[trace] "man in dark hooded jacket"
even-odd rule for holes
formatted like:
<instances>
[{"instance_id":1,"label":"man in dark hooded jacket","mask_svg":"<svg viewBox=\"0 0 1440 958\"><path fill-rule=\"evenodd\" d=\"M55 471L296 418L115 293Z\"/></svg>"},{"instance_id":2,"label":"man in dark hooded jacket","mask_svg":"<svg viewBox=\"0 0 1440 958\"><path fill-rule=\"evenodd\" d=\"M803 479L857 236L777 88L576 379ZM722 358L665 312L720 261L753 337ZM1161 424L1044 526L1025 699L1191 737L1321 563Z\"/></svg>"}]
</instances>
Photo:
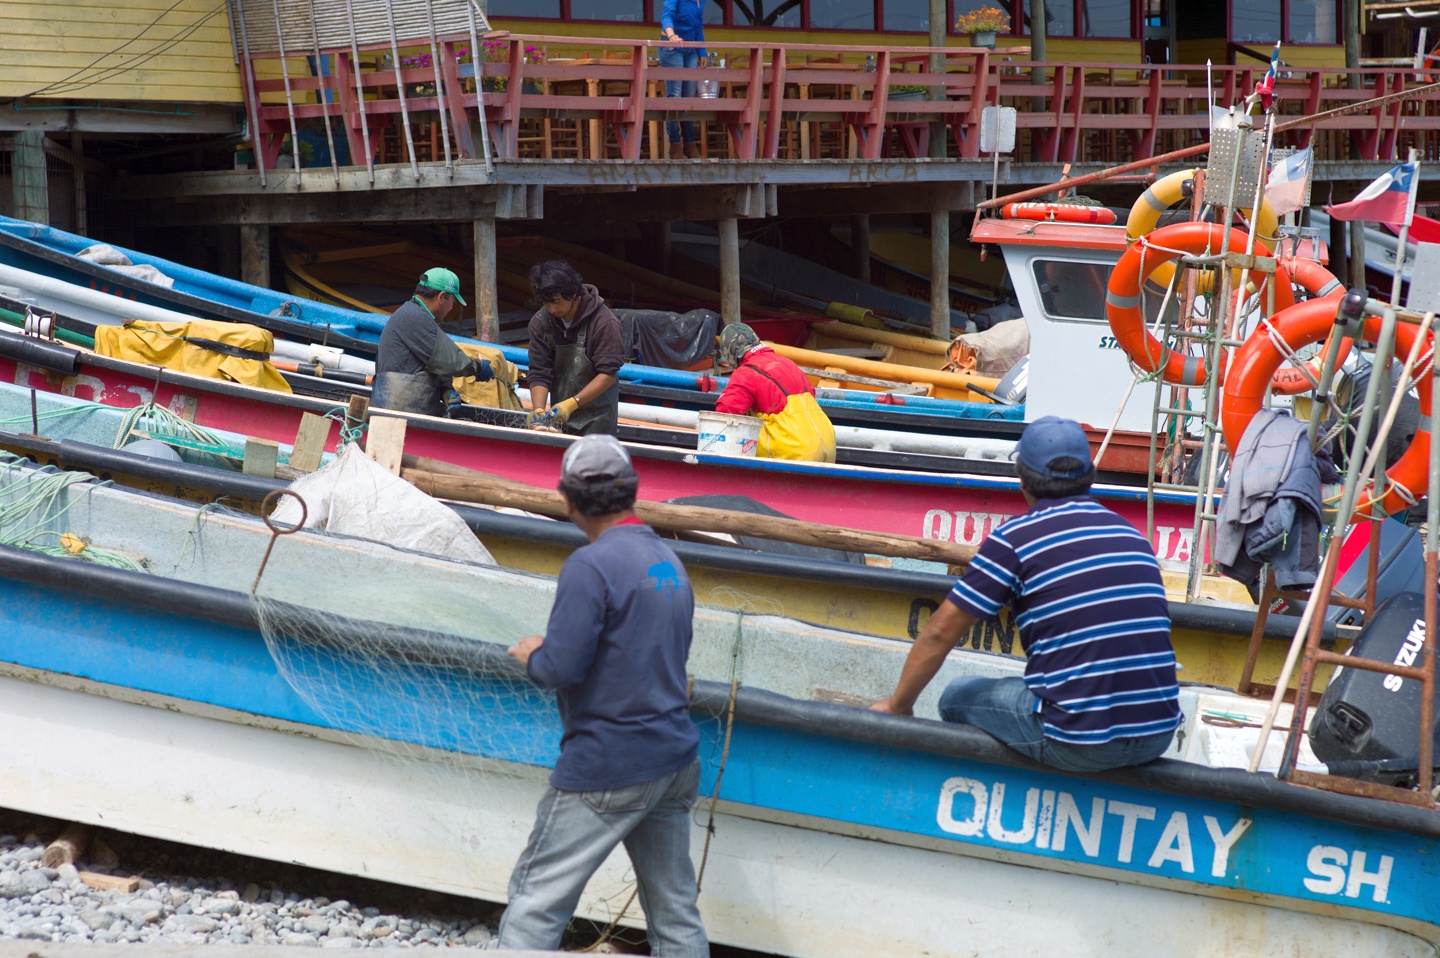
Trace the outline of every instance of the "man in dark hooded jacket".
<instances>
[{"instance_id":1,"label":"man in dark hooded jacket","mask_svg":"<svg viewBox=\"0 0 1440 958\"><path fill-rule=\"evenodd\" d=\"M531 291L543 305L529 321L529 367L527 377L532 403L529 424L559 427L571 435L616 434L618 422L618 373L625 360L623 328L593 285L584 284L581 275L565 261L540 262L530 272Z\"/></svg>"},{"instance_id":2,"label":"man in dark hooded jacket","mask_svg":"<svg viewBox=\"0 0 1440 958\"><path fill-rule=\"evenodd\" d=\"M466 304L459 294L459 278L449 269L436 267L426 271L421 277L412 298L393 313L385 324L379 343L371 401L374 406L405 412L442 416L447 413L445 393L454 377L471 377L485 383L494 377L489 361L468 357L438 326L457 304Z\"/></svg>"}]
</instances>

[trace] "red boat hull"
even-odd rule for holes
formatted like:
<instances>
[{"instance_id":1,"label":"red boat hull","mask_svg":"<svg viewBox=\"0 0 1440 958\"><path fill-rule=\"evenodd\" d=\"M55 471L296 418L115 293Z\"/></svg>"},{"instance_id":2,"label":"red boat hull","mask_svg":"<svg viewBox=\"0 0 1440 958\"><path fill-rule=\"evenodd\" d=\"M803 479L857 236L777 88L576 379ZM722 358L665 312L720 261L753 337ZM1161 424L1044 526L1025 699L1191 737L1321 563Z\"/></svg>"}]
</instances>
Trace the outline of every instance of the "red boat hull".
<instances>
[{"instance_id":1,"label":"red boat hull","mask_svg":"<svg viewBox=\"0 0 1440 958\"><path fill-rule=\"evenodd\" d=\"M852 466L742 459L629 443L644 498L654 500L714 493L745 495L801 520L975 544L1006 518L1026 511L1015 479L956 474L919 473ZM287 443L294 440L303 412L324 413L338 407L327 400L280 394L86 354L77 375L50 372L0 356L0 376L22 386L129 409L153 399L201 426ZM406 451L543 487L554 487L562 454L572 440L564 436L421 416L408 416ZM1187 562L1194 512L1193 499L1172 495L1156 502L1154 543L1159 558ZM1095 496L1143 531L1147 522L1143 490L1096 486ZM327 448L334 450L339 434L333 430Z\"/></svg>"}]
</instances>

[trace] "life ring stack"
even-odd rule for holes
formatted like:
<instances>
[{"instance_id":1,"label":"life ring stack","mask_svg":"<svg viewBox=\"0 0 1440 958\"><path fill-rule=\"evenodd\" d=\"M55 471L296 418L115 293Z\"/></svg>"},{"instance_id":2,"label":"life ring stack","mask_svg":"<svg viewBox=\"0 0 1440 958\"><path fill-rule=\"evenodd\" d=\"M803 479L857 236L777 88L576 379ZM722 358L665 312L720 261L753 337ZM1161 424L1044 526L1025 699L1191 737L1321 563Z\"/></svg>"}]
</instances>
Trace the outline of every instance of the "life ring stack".
<instances>
[{"instance_id":1,"label":"life ring stack","mask_svg":"<svg viewBox=\"0 0 1440 958\"><path fill-rule=\"evenodd\" d=\"M1183 255L1213 253L1221 248L1226 232L1224 225L1204 222L1182 222L1163 227L1133 242L1112 270L1106 293L1106 315L1117 342L1135 364L1147 373L1160 372L1164 381L1170 385L1199 386L1205 383L1208 374L1203 359L1171 348L1154 337L1147 328L1142 311L1141 286L1162 267L1173 269L1173 261ZM1275 272L1275 302L1279 310L1292 305L1294 301L1288 272L1281 265ZM1244 254L1247 238L1237 230L1230 230L1229 251ZM1267 274L1251 269L1249 280L1259 288L1268 280ZM1224 354L1216 377L1224 378Z\"/></svg>"},{"instance_id":2,"label":"life ring stack","mask_svg":"<svg viewBox=\"0 0 1440 958\"><path fill-rule=\"evenodd\" d=\"M1335 320L1344 285L1318 261L1291 256L1278 260L1273 277L1258 269L1236 270L1237 282L1248 282L1254 290L1273 282L1274 314L1261 322L1227 361L1224 350L1214 377L1224 385L1220 405L1220 428L1227 447L1237 449L1246 429L1270 394L1293 395L1315 389L1325 362L1333 355L1335 368L1346 359L1353 343L1341 335ZM1111 272L1106 293L1106 316L1116 341L1139 370L1159 376L1168 385L1190 387L1204 386L1209 376L1206 359L1161 342L1149 331L1142 309L1142 291L1147 284L1170 286L1177 258L1187 255L1214 255L1227 240L1230 253L1246 253L1247 231L1215 223L1187 221L1156 228L1162 214L1185 198L1185 184L1200 172L1188 169L1161 179L1134 204L1126 224L1128 246ZM1363 489L1353 521L1398 512L1411 506L1428 485L1430 435L1422 427L1405 452L1387 471L1383 489ZM1273 254L1278 244L1278 220L1267 205L1262 205L1255 222L1257 250ZM1413 374L1423 423L1428 422L1432 401L1431 355ZM1412 325L1400 324L1395 329L1397 354L1411 351L1420 332ZM1381 318L1366 319L1360 339L1373 341L1380 334ZM1302 363L1293 358L1298 350L1324 342L1323 351ZM1201 293L1213 292L1215 271L1209 271L1194 287ZM1308 297L1296 302L1297 289Z\"/></svg>"}]
</instances>

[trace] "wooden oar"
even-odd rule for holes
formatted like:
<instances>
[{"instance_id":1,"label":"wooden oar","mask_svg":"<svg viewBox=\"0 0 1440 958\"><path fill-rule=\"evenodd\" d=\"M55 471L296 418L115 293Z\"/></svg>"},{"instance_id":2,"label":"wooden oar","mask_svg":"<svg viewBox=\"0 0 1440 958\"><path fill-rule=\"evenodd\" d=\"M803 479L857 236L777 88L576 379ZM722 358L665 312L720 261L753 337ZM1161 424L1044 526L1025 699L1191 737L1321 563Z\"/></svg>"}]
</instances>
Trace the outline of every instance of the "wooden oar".
<instances>
[{"instance_id":1,"label":"wooden oar","mask_svg":"<svg viewBox=\"0 0 1440 958\"><path fill-rule=\"evenodd\" d=\"M966 565L973 557L978 547L950 542L818 524L799 520L704 507L637 500L635 510L639 518L654 527L669 530L746 535L832 549ZM409 455L403 456L401 476L423 491L439 498L511 507L557 518L566 518L565 504L560 493L428 458Z\"/></svg>"}]
</instances>

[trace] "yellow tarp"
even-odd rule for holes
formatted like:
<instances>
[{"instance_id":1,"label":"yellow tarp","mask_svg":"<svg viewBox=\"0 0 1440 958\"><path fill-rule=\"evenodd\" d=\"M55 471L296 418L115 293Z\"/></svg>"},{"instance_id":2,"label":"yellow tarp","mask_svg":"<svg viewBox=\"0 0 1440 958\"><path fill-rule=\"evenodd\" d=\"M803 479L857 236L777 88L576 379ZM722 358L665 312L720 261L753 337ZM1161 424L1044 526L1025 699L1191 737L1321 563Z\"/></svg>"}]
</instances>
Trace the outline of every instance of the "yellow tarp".
<instances>
[{"instance_id":1,"label":"yellow tarp","mask_svg":"<svg viewBox=\"0 0 1440 958\"><path fill-rule=\"evenodd\" d=\"M519 411L523 408L517 392L518 368L507 360L499 348L466 342L456 342L457 346L468 356L487 360L491 363L495 378L486 384L470 379L454 378L453 386L466 404Z\"/></svg>"},{"instance_id":2,"label":"yellow tarp","mask_svg":"<svg viewBox=\"0 0 1440 958\"><path fill-rule=\"evenodd\" d=\"M96 350L100 355L167 368L195 375L225 380L290 394L290 386L269 361L230 355L191 341L202 340L268 355L274 348L274 338L270 332L251 325L201 320L182 322L157 322L134 320L123 326L100 325L95 330Z\"/></svg>"}]
</instances>

